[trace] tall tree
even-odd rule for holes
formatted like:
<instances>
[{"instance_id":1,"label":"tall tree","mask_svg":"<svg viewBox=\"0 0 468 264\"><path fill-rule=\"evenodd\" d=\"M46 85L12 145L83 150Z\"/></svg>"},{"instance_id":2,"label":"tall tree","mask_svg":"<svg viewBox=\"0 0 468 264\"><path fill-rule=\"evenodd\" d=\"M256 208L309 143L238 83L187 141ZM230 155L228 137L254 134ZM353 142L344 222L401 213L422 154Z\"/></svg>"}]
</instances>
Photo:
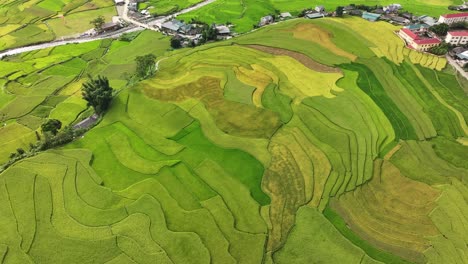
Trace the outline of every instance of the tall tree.
<instances>
[{"instance_id":1,"label":"tall tree","mask_svg":"<svg viewBox=\"0 0 468 264\"><path fill-rule=\"evenodd\" d=\"M41 125L41 129L44 134L46 134L50 132L52 135L56 135L58 131L62 126L62 124L60 120L54 119L48 119L46 122Z\"/></svg>"},{"instance_id":2,"label":"tall tree","mask_svg":"<svg viewBox=\"0 0 468 264\"><path fill-rule=\"evenodd\" d=\"M155 64L156 56L153 54L146 54L148 55L141 56L137 56L135 60L137 64L136 71L136 73L137 77L142 78L146 78L153 75L155 72Z\"/></svg>"},{"instance_id":3,"label":"tall tree","mask_svg":"<svg viewBox=\"0 0 468 264\"><path fill-rule=\"evenodd\" d=\"M90 21L90 24L92 24L97 32L101 32L102 31L102 27L105 22L105 18L101 15L102 16L99 16L93 20Z\"/></svg>"},{"instance_id":4,"label":"tall tree","mask_svg":"<svg viewBox=\"0 0 468 264\"><path fill-rule=\"evenodd\" d=\"M112 100L112 96L113 90L111 86L110 88L108 77L98 76L96 79L92 78L87 82L82 85L82 91L83 99L87 101L88 106L92 106L97 114L101 114L105 112L108 108Z\"/></svg>"},{"instance_id":5,"label":"tall tree","mask_svg":"<svg viewBox=\"0 0 468 264\"><path fill-rule=\"evenodd\" d=\"M340 17L343 16L344 8L343 6L338 6L335 11L336 12L336 16Z\"/></svg>"}]
</instances>

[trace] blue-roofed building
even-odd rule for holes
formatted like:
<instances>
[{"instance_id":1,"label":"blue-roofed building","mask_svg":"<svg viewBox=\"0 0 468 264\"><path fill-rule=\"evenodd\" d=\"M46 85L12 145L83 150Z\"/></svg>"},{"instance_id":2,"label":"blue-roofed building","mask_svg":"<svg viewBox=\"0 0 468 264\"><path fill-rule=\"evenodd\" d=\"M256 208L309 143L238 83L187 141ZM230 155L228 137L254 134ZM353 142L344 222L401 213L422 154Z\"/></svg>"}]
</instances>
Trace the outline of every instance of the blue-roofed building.
<instances>
[{"instance_id":1,"label":"blue-roofed building","mask_svg":"<svg viewBox=\"0 0 468 264\"><path fill-rule=\"evenodd\" d=\"M425 24L411 24L404 27L406 28L413 31L416 30L420 30L424 31L428 29L429 27L429 25Z\"/></svg>"},{"instance_id":2,"label":"blue-roofed building","mask_svg":"<svg viewBox=\"0 0 468 264\"><path fill-rule=\"evenodd\" d=\"M368 12L364 12L362 16L362 18L372 22L376 21L380 18L381 14L372 13Z\"/></svg>"},{"instance_id":3,"label":"blue-roofed building","mask_svg":"<svg viewBox=\"0 0 468 264\"><path fill-rule=\"evenodd\" d=\"M459 59L466 60L468 60L468 51L465 51L456 55Z\"/></svg>"}]
</instances>

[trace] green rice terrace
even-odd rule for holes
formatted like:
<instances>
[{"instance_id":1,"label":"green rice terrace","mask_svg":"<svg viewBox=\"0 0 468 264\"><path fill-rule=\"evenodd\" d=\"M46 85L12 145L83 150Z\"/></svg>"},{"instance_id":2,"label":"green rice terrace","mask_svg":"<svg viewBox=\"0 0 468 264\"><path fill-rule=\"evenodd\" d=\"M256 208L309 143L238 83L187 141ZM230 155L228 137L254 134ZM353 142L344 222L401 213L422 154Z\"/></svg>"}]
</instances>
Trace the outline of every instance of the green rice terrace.
<instances>
[{"instance_id":1,"label":"green rice terrace","mask_svg":"<svg viewBox=\"0 0 468 264\"><path fill-rule=\"evenodd\" d=\"M0 164L8 164L0 173L0 263L222 263L461 263L468 262L468 81L454 71L443 58L407 49L394 32L398 27L382 22L371 23L359 18L325 18L318 20L295 19L262 28L242 36L197 47L171 50L171 38L150 30L135 33L131 41L111 39L54 47L6 57L0 61ZM94 8L86 1L4 1L0 12L16 12L0 29L0 49L23 45L26 41L51 39L68 32L54 16L61 12L77 19L85 12L107 12L108 1L93 1ZM40 127L49 119L60 119L63 131L94 113L82 96L82 85L98 74L107 77L114 92L112 103L97 125L68 144L35 153L14 162L7 163L45 138ZM153 77L135 82L131 77L137 68L135 58L150 53L156 55L157 71ZM300 10L307 3L274 0L264 1L242 1L249 13L251 4ZM220 0L185 16L224 16L225 12L201 11L229 1ZM430 4L440 7L452 1L432 0ZM14 24L30 23L20 30L14 31ZM424 1L411 1L415 7L424 5ZM246 12L246 25L252 25Z\"/></svg>"}]
</instances>

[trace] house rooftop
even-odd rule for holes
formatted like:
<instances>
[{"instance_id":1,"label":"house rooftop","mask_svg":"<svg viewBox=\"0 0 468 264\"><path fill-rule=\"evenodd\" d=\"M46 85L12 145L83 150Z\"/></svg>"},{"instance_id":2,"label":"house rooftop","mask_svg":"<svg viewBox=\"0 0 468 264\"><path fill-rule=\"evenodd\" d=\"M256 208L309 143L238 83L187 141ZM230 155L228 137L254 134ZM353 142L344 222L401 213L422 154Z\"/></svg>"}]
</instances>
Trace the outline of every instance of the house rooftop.
<instances>
[{"instance_id":1,"label":"house rooftop","mask_svg":"<svg viewBox=\"0 0 468 264\"><path fill-rule=\"evenodd\" d=\"M438 39L434 38L426 38L424 39L415 39L414 42L419 45L426 44L438 44L442 42Z\"/></svg>"},{"instance_id":2,"label":"house rooftop","mask_svg":"<svg viewBox=\"0 0 468 264\"><path fill-rule=\"evenodd\" d=\"M465 30L461 31L450 31L447 33L453 36L467 37L468 35L468 30Z\"/></svg>"},{"instance_id":3,"label":"house rooftop","mask_svg":"<svg viewBox=\"0 0 468 264\"><path fill-rule=\"evenodd\" d=\"M304 17L311 19L316 18L320 18L324 17L324 15L319 13L311 13L309 14L308 14Z\"/></svg>"},{"instance_id":4,"label":"house rooftop","mask_svg":"<svg viewBox=\"0 0 468 264\"><path fill-rule=\"evenodd\" d=\"M292 15L288 12L284 12L280 14L280 17L284 18L288 17L292 17Z\"/></svg>"},{"instance_id":5,"label":"house rooftop","mask_svg":"<svg viewBox=\"0 0 468 264\"><path fill-rule=\"evenodd\" d=\"M411 24L404 27L411 30L417 30L423 28L428 28L430 27L426 24Z\"/></svg>"},{"instance_id":6,"label":"house rooftop","mask_svg":"<svg viewBox=\"0 0 468 264\"><path fill-rule=\"evenodd\" d=\"M167 22L166 22L161 25L162 28L165 28L170 30L177 31L184 25L184 23L175 19L172 20Z\"/></svg>"},{"instance_id":7,"label":"house rooftop","mask_svg":"<svg viewBox=\"0 0 468 264\"><path fill-rule=\"evenodd\" d=\"M219 34L230 34L230 30L229 27L223 25L221 26L216 26L216 30L217 30Z\"/></svg>"},{"instance_id":8,"label":"house rooftop","mask_svg":"<svg viewBox=\"0 0 468 264\"><path fill-rule=\"evenodd\" d=\"M441 15L442 17L447 18L453 18L468 17L468 12L463 12L465 13L459 13L449 14Z\"/></svg>"},{"instance_id":9,"label":"house rooftop","mask_svg":"<svg viewBox=\"0 0 468 264\"><path fill-rule=\"evenodd\" d=\"M419 36L409 29L407 28L402 28L401 31L403 32L411 38L414 39L418 39L419 37Z\"/></svg>"},{"instance_id":10,"label":"house rooftop","mask_svg":"<svg viewBox=\"0 0 468 264\"><path fill-rule=\"evenodd\" d=\"M364 12L362 16L362 18L373 21L375 21L382 15L380 14L372 13L368 12Z\"/></svg>"}]
</instances>

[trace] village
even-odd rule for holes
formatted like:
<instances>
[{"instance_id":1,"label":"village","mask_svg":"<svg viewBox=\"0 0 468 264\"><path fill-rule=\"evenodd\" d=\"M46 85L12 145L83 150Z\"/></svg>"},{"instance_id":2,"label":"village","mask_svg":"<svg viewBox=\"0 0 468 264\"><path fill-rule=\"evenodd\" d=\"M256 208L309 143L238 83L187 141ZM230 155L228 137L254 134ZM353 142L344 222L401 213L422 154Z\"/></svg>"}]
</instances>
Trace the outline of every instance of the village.
<instances>
[{"instance_id":1,"label":"village","mask_svg":"<svg viewBox=\"0 0 468 264\"><path fill-rule=\"evenodd\" d=\"M333 17L356 16L371 22L383 21L403 27L395 33L406 43L407 48L423 52L428 52L440 56L447 55L459 66L468 72L468 32L467 28L468 20L468 13L458 13L442 15L438 18L425 15L416 16L404 9L402 5L396 3L385 6L374 5L370 6L362 4L356 5L340 6L332 11L328 11L321 5L306 9L295 16L286 11L278 11L274 14L268 14L260 18L253 30L290 19L318 19L326 17ZM209 25L200 21L185 21L177 19L177 14L166 17L156 17L151 14L152 7L145 4L145 9L138 8L140 4L146 2L141 0L114 0L117 9L123 10L123 6L127 5L129 18L140 23L147 25L153 30L159 31L166 35L171 36L171 47L175 49L185 47L194 47L210 41L226 40L237 36L234 24L213 24ZM122 16L120 11L120 16L116 16L110 21L102 24L99 32L91 30L84 35L88 36L115 31L130 25ZM450 9L459 11L468 10L468 3L466 2L462 5L448 7Z\"/></svg>"}]
</instances>

